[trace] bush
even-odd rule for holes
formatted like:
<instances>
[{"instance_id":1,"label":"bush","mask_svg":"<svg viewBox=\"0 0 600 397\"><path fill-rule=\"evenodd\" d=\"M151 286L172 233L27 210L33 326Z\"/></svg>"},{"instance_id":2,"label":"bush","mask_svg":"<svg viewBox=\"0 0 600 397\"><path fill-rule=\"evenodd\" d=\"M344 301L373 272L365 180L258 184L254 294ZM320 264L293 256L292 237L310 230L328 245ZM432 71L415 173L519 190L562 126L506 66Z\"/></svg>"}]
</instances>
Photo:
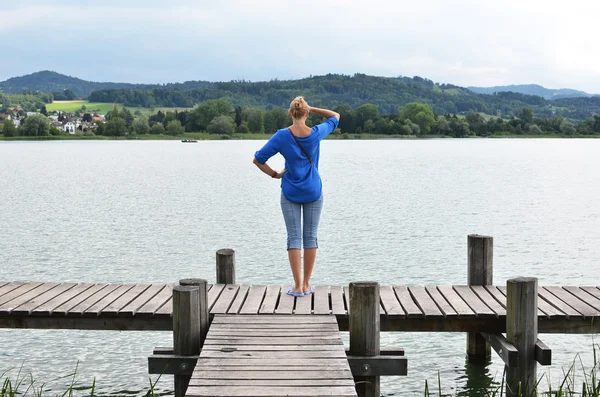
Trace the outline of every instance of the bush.
<instances>
[{"instance_id":1,"label":"bush","mask_svg":"<svg viewBox=\"0 0 600 397\"><path fill-rule=\"evenodd\" d=\"M150 129L150 133L156 135L162 135L165 133L165 129L161 123L154 123Z\"/></svg>"}]
</instances>

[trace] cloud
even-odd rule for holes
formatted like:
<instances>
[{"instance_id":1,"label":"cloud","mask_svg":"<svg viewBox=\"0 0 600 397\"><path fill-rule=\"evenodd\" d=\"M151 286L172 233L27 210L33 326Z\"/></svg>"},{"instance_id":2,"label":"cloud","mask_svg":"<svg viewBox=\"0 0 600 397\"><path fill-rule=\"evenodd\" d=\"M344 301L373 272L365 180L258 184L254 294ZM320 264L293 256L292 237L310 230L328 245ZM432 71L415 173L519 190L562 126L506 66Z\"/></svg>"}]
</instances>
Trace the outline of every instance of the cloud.
<instances>
[{"instance_id":1,"label":"cloud","mask_svg":"<svg viewBox=\"0 0 600 397\"><path fill-rule=\"evenodd\" d=\"M0 12L0 33L5 37L16 38L7 47L12 56L3 62L0 79L48 69L96 81L167 82L190 80L227 80L243 78L249 80L300 78L312 74L337 73L351 74L357 72L383 76L418 75L442 82L464 85L484 85L536 83L554 88L567 87L600 92L600 52L594 50L600 46L600 40L594 31L595 18L600 12L600 4L590 0L572 0L567 4L552 0L506 0L501 2L488 0L432 0L419 2L376 0L361 2L346 0L306 0L302 2L266 0L251 2L239 0L209 1L175 1L170 4L160 1L118 1L108 0L90 5L80 1L33 1L12 4Z\"/></svg>"}]
</instances>

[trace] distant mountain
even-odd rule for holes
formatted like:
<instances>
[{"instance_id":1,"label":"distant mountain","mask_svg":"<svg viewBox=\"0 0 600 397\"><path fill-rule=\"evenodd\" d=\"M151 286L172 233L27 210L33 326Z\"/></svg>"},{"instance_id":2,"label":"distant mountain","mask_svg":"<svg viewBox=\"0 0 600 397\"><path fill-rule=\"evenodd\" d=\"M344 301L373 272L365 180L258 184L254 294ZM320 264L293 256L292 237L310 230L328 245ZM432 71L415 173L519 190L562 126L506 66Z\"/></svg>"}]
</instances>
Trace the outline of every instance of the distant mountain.
<instances>
[{"instance_id":1,"label":"distant mountain","mask_svg":"<svg viewBox=\"0 0 600 397\"><path fill-rule=\"evenodd\" d=\"M482 94L493 94L499 92L514 92L529 95L534 95L542 97L548 100L577 97L589 97L594 96L585 92L572 89L549 89L539 85L533 84L527 85L513 85L505 86L483 87L466 87L471 91Z\"/></svg>"},{"instance_id":2,"label":"distant mountain","mask_svg":"<svg viewBox=\"0 0 600 397\"><path fill-rule=\"evenodd\" d=\"M169 88L170 89L201 89L209 86L213 83L203 81L169 84L139 84L104 82L93 82L57 73L53 71L42 71L31 74L12 78L0 83L0 91L7 93L20 93L25 89L33 91L46 92L60 92L69 89L75 93L80 98L87 97L94 91L100 90L115 89L145 90Z\"/></svg>"}]
</instances>

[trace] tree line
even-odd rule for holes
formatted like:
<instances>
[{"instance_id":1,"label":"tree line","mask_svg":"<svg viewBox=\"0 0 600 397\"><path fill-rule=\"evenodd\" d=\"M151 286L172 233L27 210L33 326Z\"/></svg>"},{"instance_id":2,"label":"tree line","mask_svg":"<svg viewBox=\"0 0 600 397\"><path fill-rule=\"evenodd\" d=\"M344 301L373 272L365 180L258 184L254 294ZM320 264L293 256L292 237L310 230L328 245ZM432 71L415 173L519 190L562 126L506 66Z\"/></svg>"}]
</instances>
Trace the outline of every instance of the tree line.
<instances>
[{"instance_id":1,"label":"tree line","mask_svg":"<svg viewBox=\"0 0 600 397\"><path fill-rule=\"evenodd\" d=\"M542 118L536 116L532 108L523 108L516 117L509 120L492 117L485 117L476 112L470 112L465 116L453 114L436 114L428 103L412 103L398 107L394 113L380 113L378 106L369 102L354 108L347 104L333 108L341 117L338 128L333 134L348 137L365 134L424 137L434 135L462 138L472 136L487 137L497 135L530 135L559 134L565 136L600 134L600 116L596 115L578 123L574 123L562 117ZM236 134L271 134L292 124L285 108L266 109L257 107L233 106L230 102L220 99L203 102L192 110L162 112L146 117L137 112L137 117L126 108L118 110L116 106L106 116L107 122L98 122L93 134L108 136L131 136L148 134L181 136L186 132L206 132L223 137L230 137ZM23 120L18 130L11 121L5 122L4 136L27 135L58 135L59 131L53 127L48 127L48 119L41 115L32 115ZM309 127L324 121L320 116L311 113L307 121ZM91 121L91 114L87 113L83 115L84 121Z\"/></svg>"}]
</instances>

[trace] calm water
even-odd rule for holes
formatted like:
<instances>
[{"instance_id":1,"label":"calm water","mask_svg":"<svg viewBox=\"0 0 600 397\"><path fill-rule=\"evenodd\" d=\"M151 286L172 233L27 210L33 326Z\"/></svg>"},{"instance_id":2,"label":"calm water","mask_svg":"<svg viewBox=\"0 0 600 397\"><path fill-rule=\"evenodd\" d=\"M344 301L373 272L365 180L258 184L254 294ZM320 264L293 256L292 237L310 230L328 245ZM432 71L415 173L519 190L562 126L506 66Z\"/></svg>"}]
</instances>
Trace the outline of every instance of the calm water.
<instances>
[{"instance_id":1,"label":"calm water","mask_svg":"<svg viewBox=\"0 0 600 397\"><path fill-rule=\"evenodd\" d=\"M324 180L325 204L319 236L320 249L313 280L315 284L342 285L367 278L386 284L466 284L466 243L468 233L491 234L495 239L494 281L497 285L514 276L536 276L544 284L577 284L600 285L600 206L596 205L600 192L600 140L432 140L424 141L329 141L322 143L321 172ZM279 209L279 185L251 164L253 154L264 142L241 141L197 143L139 141L135 142L80 142L0 143L0 280L114 282L176 282L179 278L200 277L214 282L214 251L225 247L236 249L238 282L289 284L291 277L285 252L285 229ZM90 384L95 376L101 394L143 390L148 386L147 359L153 347L171 344L170 332L121 332L0 330L0 374L16 365L60 394L69 380L58 378L72 372L79 361L78 378L82 384ZM386 333L382 338L383 346L405 347L409 361L409 377L384 378L381 390L388 396L422 395L425 379L435 383L439 371L445 392L478 396L477 387L502 377L502 361L495 357L487 369L467 366L464 359L465 334L409 333ZM556 383L579 352L586 366L592 359L592 336L541 336L553 350L553 367L537 367ZM171 379L158 382L162 391L170 389ZM273 158L272 164L282 168L283 158Z\"/></svg>"}]
</instances>

